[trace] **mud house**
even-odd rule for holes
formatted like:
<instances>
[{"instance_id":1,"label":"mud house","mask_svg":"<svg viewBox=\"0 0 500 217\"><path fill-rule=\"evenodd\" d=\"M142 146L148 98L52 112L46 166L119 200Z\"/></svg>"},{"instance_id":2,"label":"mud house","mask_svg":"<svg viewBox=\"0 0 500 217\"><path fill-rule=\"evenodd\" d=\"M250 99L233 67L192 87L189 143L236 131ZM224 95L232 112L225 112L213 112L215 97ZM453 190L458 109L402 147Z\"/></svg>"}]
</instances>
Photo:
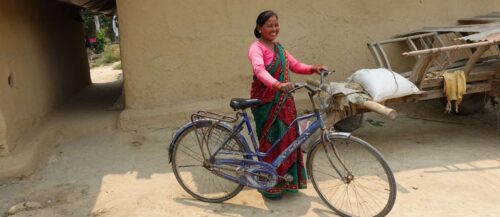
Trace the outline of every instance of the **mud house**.
<instances>
[{"instance_id":1,"label":"mud house","mask_svg":"<svg viewBox=\"0 0 500 217\"><path fill-rule=\"evenodd\" d=\"M209 101L213 109L227 106L229 97L247 97L252 76L246 55L249 44L254 40L253 31L257 14L265 9L274 9L279 15L281 29L280 42L300 60L307 63L321 63L337 70L334 79L344 79L355 68L375 66L371 56L366 46L367 42L391 37L400 32L410 31L425 26L453 25L460 18L484 14L500 9L500 3L495 0L470 1L466 0L446 0L440 1L420 0L404 1L384 0L372 1L368 0L352 1L331 0L299 1L187 0L183 1L165 0L48 0L2 0L0 7L0 156L8 156L19 146L17 142L23 134L41 123L45 116L73 94L90 84L89 68L83 42L83 32L78 12L83 6L104 13L117 13L120 23L120 42L124 80L125 109L120 115L119 126L124 130L168 126L171 120L204 106ZM292 79L303 79L295 75Z\"/></svg>"}]
</instances>

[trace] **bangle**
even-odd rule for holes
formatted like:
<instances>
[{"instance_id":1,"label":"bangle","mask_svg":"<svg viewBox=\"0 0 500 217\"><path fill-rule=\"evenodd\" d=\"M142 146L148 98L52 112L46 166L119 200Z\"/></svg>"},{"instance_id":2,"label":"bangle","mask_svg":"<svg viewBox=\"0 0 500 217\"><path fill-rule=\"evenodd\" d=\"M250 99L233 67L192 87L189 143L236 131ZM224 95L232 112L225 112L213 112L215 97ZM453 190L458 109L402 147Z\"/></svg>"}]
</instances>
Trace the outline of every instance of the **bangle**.
<instances>
[{"instance_id":1,"label":"bangle","mask_svg":"<svg viewBox=\"0 0 500 217\"><path fill-rule=\"evenodd\" d=\"M273 89L280 90L280 88L281 82L277 81L273 83L272 86Z\"/></svg>"},{"instance_id":2,"label":"bangle","mask_svg":"<svg viewBox=\"0 0 500 217\"><path fill-rule=\"evenodd\" d=\"M321 66L317 65L313 65L310 70L310 72L311 74L319 71L319 67Z\"/></svg>"}]
</instances>

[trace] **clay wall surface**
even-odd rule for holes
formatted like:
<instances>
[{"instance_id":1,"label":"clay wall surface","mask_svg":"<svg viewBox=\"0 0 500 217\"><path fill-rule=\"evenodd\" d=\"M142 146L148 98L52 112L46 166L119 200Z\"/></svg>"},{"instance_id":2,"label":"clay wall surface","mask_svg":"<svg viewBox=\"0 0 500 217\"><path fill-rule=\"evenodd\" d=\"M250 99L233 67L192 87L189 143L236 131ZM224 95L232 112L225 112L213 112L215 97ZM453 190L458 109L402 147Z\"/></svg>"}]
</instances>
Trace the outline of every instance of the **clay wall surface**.
<instances>
[{"instance_id":1,"label":"clay wall surface","mask_svg":"<svg viewBox=\"0 0 500 217\"><path fill-rule=\"evenodd\" d=\"M0 109L0 156L5 155L7 154L8 150L6 139L6 130L5 121L2 113Z\"/></svg>"},{"instance_id":2,"label":"clay wall surface","mask_svg":"<svg viewBox=\"0 0 500 217\"><path fill-rule=\"evenodd\" d=\"M332 80L343 81L354 70L365 67L375 67L375 63L365 43L391 38L397 34L429 26L445 26L457 24L457 19L486 14L500 9L500 2L495 0L470 1L466 0L446 0L440 1L418 0L411 1L385 0L372 1L368 0L352 1L330 0L267 1L263 0L250 1L238 0L189 0L181 1L167 0L163 1L149 0L138 1L132 0L117 0L120 28L125 91L127 109L122 118L134 116L148 116L147 110L155 110L158 114L166 112L170 108L210 100L226 100L232 97L248 97L252 75L247 56L248 47L254 40L253 31L257 15L268 8L278 12L281 30L278 41L301 62L312 64L324 64L337 71ZM292 81L302 80L304 76L292 75Z\"/></svg>"},{"instance_id":3,"label":"clay wall surface","mask_svg":"<svg viewBox=\"0 0 500 217\"><path fill-rule=\"evenodd\" d=\"M2 32L0 36L0 117L0 145L4 144L3 153L4 155L14 148L17 139L25 132L42 120L44 116L51 111L65 99L90 83L88 63L84 46L82 24L78 21L77 10L56 1L22 0L1 0L0 5L0 28Z\"/></svg>"}]
</instances>

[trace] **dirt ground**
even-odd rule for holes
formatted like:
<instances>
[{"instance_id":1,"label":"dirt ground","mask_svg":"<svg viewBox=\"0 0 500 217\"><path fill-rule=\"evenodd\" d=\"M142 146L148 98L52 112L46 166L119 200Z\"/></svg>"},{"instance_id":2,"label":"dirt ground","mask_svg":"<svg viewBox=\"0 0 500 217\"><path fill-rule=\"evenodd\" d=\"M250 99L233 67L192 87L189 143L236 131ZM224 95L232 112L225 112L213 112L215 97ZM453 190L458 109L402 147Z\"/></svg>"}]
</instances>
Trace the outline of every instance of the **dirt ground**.
<instances>
[{"instance_id":1,"label":"dirt ground","mask_svg":"<svg viewBox=\"0 0 500 217\"><path fill-rule=\"evenodd\" d=\"M14 205L30 201L39 203L40 207L35 207L9 215L13 217L70 217L170 216L336 216L321 201L311 186L297 195L288 195L281 201L264 200L255 190L246 189L232 199L222 204L210 204L196 201L183 191L174 178L167 156L167 147L175 130L170 128L127 133L116 129L120 111L109 109L120 94L121 82L118 71L104 78L109 79L95 84L80 93L58 110L49 115L44 126L58 132L61 137L56 144L50 144L50 153L46 160L33 175L12 180L0 182L0 215L7 215L8 210ZM354 133L377 147L384 155L395 173L398 189L396 204L389 216L499 216L500 210L500 138L497 134L497 112L490 106L479 114L468 116L457 116L443 115L440 103L431 101L426 103L410 104L397 107L400 116L391 122L373 114L366 115L363 127ZM100 74L94 70L94 75Z\"/></svg>"}]
</instances>

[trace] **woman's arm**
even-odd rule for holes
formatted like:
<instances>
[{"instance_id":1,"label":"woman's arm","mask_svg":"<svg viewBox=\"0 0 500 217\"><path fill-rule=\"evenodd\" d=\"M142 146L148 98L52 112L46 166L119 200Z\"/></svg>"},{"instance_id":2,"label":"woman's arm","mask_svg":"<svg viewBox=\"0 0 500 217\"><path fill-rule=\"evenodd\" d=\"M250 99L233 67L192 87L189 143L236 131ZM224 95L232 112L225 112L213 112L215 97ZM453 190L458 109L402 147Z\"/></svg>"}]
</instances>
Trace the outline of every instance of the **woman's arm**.
<instances>
[{"instance_id":1,"label":"woman's arm","mask_svg":"<svg viewBox=\"0 0 500 217\"><path fill-rule=\"evenodd\" d=\"M294 72L300 74L311 74L315 71L313 71L313 66L302 63L297 60L288 52L287 53L289 64L290 69Z\"/></svg>"}]
</instances>

